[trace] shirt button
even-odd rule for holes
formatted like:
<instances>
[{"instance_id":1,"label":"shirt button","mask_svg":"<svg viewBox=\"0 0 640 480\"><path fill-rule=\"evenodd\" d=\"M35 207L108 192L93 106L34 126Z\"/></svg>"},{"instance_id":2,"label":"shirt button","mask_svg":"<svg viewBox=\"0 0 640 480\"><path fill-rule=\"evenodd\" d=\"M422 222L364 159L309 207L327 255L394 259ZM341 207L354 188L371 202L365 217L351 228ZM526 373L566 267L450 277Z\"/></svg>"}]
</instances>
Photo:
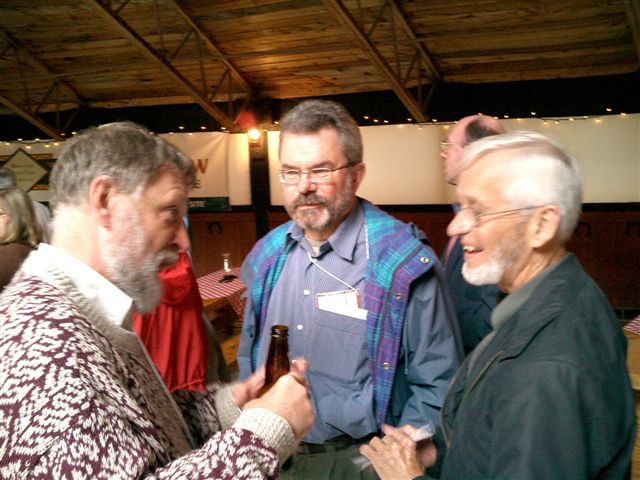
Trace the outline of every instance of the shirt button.
<instances>
[{"instance_id":1,"label":"shirt button","mask_svg":"<svg viewBox=\"0 0 640 480\"><path fill-rule=\"evenodd\" d=\"M388 370L390 369L390 365L389 362L383 362L382 367L384 370Z\"/></svg>"},{"instance_id":2,"label":"shirt button","mask_svg":"<svg viewBox=\"0 0 640 480\"><path fill-rule=\"evenodd\" d=\"M402 293L398 292L395 292L394 296L396 297L394 298L398 300L402 298Z\"/></svg>"},{"instance_id":3,"label":"shirt button","mask_svg":"<svg viewBox=\"0 0 640 480\"><path fill-rule=\"evenodd\" d=\"M424 256L422 256L421 258L420 256L420 261L424 264L430 263L428 262L430 261L428 257Z\"/></svg>"},{"instance_id":4,"label":"shirt button","mask_svg":"<svg viewBox=\"0 0 640 480\"><path fill-rule=\"evenodd\" d=\"M303 325L299 324L296 327L297 330L299 331L303 330Z\"/></svg>"},{"instance_id":5,"label":"shirt button","mask_svg":"<svg viewBox=\"0 0 640 480\"><path fill-rule=\"evenodd\" d=\"M306 297L307 296L311 293L310 290L306 289L304 291L303 289L303 293Z\"/></svg>"}]
</instances>

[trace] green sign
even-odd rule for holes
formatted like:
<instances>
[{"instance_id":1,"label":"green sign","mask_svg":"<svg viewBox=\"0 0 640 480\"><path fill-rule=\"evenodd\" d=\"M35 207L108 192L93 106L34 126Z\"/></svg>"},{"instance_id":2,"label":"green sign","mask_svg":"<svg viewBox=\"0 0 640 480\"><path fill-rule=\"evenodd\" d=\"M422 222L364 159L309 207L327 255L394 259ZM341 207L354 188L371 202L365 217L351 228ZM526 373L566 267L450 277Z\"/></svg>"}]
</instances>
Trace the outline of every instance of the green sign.
<instances>
[{"instance_id":1,"label":"green sign","mask_svg":"<svg viewBox=\"0 0 640 480\"><path fill-rule=\"evenodd\" d=\"M230 211L231 209L229 202L229 197L189 197L189 213L207 212Z\"/></svg>"}]
</instances>

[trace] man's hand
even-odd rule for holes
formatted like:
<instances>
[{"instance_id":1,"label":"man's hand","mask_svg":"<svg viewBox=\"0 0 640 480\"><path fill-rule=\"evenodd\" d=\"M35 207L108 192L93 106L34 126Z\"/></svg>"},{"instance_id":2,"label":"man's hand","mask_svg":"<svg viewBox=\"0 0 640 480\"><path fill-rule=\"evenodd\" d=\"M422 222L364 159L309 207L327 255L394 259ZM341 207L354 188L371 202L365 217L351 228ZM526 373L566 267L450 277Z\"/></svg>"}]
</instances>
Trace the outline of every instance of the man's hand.
<instances>
[{"instance_id":1,"label":"man's hand","mask_svg":"<svg viewBox=\"0 0 640 480\"><path fill-rule=\"evenodd\" d=\"M233 390L232 394L234 403L240 408L243 408L248 401L256 398L259 390L264 383L265 375L265 367L263 366L250 375L245 381L238 384Z\"/></svg>"},{"instance_id":2,"label":"man's hand","mask_svg":"<svg viewBox=\"0 0 640 480\"><path fill-rule=\"evenodd\" d=\"M283 417L291 426L297 441L302 439L311 428L315 420L309 394L308 385L304 373L307 369L308 363L302 358L297 358L292 363L290 373L280 378L262 397L249 401L244 408L266 408ZM264 375L256 390L260 388L264 379Z\"/></svg>"},{"instance_id":3,"label":"man's hand","mask_svg":"<svg viewBox=\"0 0 640 480\"><path fill-rule=\"evenodd\" d=\"M366 445L360 446L360 453L369 459L381 480L410 480L424 474L424 467L432 466L435 462L436 457L435 446L431 440L422 441L417 444L411 436L416 429L410 425L406 425L401 428L396 428L383 424L382 429L385 434L383 438L375 437Z\"/></svg>"}]
</instances>

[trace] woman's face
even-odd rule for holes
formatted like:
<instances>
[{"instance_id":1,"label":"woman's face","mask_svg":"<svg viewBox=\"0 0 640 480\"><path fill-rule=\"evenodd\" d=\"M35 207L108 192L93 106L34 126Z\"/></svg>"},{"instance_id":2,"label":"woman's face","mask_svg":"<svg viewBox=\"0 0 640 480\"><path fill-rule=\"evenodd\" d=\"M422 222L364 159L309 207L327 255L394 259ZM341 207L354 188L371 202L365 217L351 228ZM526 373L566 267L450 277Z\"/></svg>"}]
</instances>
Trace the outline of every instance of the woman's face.
<instances>
[{"instance_id":1,"label":"woman's face","mask_svg":"<svg viewBox=\"0 0 640 480\"><path fill-rule=\"evenodd\" d=\"M4 199L0 198L0 243L5 243L5 239L9 237L9 233L13 230L14 226L13 221L8 212L6 208L6 203Z\"/></svg>"}]
</instances>

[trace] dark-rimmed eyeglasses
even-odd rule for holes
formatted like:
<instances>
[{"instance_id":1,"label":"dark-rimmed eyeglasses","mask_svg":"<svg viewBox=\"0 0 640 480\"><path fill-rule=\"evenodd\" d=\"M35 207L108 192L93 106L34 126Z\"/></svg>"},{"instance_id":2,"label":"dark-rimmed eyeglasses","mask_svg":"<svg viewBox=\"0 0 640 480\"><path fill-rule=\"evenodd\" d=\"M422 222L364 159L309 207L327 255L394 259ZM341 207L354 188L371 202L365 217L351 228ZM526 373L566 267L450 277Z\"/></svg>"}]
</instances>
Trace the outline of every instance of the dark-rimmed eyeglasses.
<instances>
[{"instance_id":1,"label":"dark-rimmed eyeglasses","mask_svg":"<svg viewBox=\"0 0 640 480\"><path fill-rule=\"evenodd\" d=\"M327 183L331 181L333 172L354 166L356 164L348 164L335 168L316 168L304 171L296 169L282 169L278 170L278 178L280 183L287 184L298 184L303 174L304 175L308 175L310 183Z\"/></svg>"},{"instance_id":2,"label":"dark-rimmed eyeglasses","mask_svg":"<svg viewBox=\"0 0 640 480\"><path fill-rule=\"evenodd\" d=\"M516 212L539 208L543 206L541 205L527 206L518 208L496 211L478 212L469 206L463 206L457 205L457 212L456 216L461 215L467 215L467 218L472 218L471 227L477 227L483 224L483 220L489 217L494 217L504 215L508 215Z\"/></svg>"}]
</instances>

